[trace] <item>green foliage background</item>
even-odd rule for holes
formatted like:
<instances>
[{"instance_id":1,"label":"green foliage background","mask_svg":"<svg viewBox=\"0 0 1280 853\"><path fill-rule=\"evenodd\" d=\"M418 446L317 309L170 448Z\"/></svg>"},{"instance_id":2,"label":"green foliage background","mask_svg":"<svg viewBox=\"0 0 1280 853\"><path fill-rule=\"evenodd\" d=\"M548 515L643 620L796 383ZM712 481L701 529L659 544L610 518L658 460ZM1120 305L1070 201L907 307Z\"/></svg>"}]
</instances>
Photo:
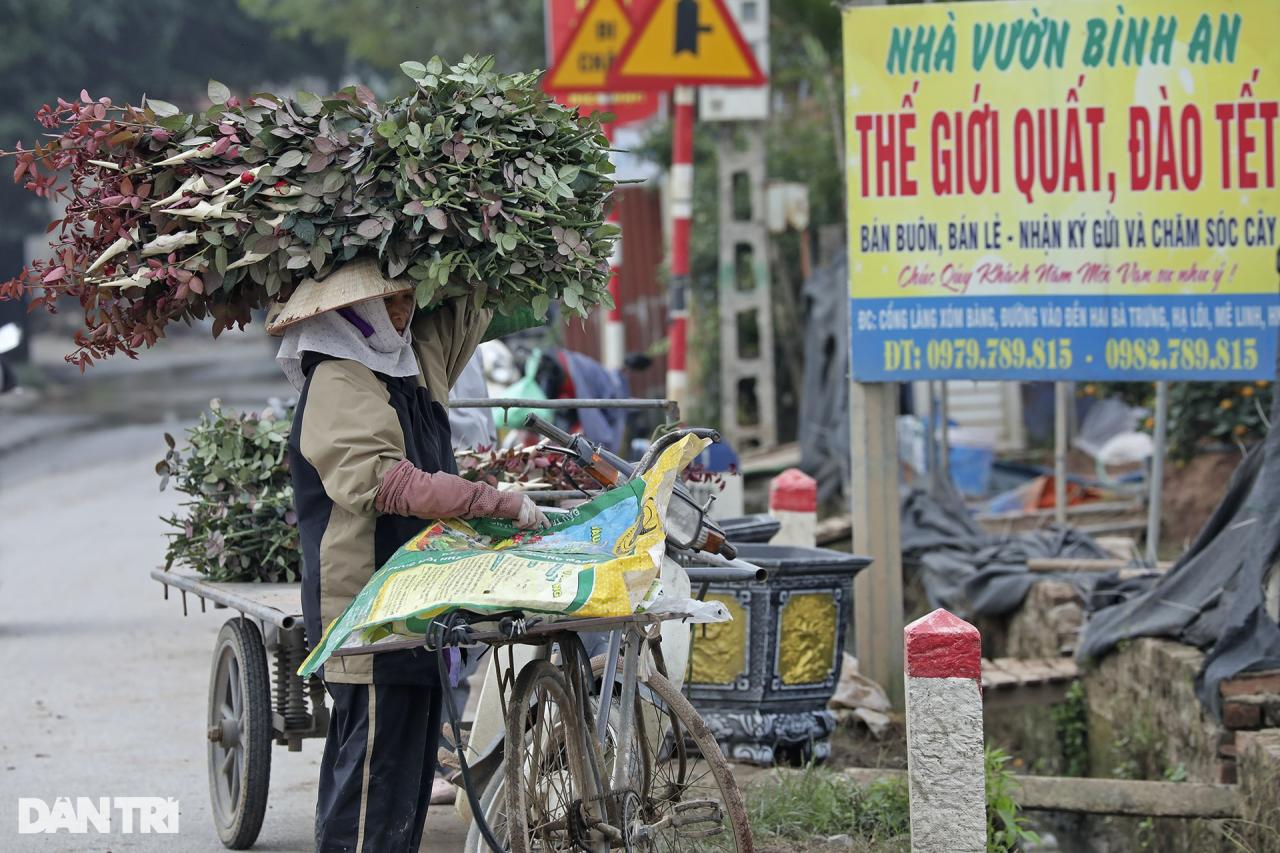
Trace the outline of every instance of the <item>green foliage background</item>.
<instances>
[{"instance_id":1,"label":"green foliage background","mask_svg":"<svg viewBox=\"0 0 1280 853\"><path fill-rule=\"evenodd\" d=\"M32 137L40 130L32 117L42 103L52 103L60 96L72 99L85 87L93 97L109 96L117 101L137 101L143 93L165 100L183 103L204 92L207 80L212 77L239 88L309 76L331 82L342 70L343 57L336 50L320 48L309 36L280 41L270 29L241 9L235 0L148 0L145 4L128 0L0 0L0 145L8 148L15 139ZM6 215L0 219L0 240L18 241L49 220L44 204L4 177L0 181L0 203ZM4 258L3 279L13 276L22 262Z\"/></svg>"},{"instance_id":2,"label":"green foliage background","mask_svg":"<svg viewBox=\"0 0 1280 853\"><path fill-rule=\"evenodd\" d=\"M910 808L908 784L905 776L888 778L863 786L836 771L811 765L800 772L779 772L746 788L745 794L750 823L759 845L775 840L799 843L841 835L850 835L850 849L875 853L894 853L910 850ZM991 853L1007 853L1039 842L1012 793L1015 781L1007 765L1012 757L997 748L987 747L984 760L987 821L987 850Z\"/></svg>"}]
</instances>

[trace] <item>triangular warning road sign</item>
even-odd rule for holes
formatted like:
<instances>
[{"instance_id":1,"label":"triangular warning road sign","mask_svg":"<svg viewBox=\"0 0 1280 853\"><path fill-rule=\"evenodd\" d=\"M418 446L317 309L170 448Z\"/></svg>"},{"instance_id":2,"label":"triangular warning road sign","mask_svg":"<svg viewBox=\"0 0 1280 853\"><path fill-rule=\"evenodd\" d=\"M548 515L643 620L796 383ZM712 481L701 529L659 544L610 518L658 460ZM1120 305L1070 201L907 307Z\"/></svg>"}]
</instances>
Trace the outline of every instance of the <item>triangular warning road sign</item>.
<instances>
[{"instance_id":1,"label":"triangular warning road sign","mask_svg":"<svg viewBox=\"0 0 1280 853\"><path fill-rule=\"evenodd\" d=\"M554 66L545 76L544 87L548 92L565 92L606 91L619 88L606 85L607 74L633 30L631 21L620 0L592 0L580 15L576 25Z\"/></svg>"},{"instance_id":2,"label":"triangular warning road sign","mask_svg":"<svg viewBox=\"0 0 1280 853\"><path fill-rule=\"evenodd\" d=\"M654 0L644 18L635 23L634 30L608 75L608 83L618 88L635 89L667 89L677 85L718 84L760 86L767 81L750 48L746 43L722 0Z\"/></svg>"}]
</instances>

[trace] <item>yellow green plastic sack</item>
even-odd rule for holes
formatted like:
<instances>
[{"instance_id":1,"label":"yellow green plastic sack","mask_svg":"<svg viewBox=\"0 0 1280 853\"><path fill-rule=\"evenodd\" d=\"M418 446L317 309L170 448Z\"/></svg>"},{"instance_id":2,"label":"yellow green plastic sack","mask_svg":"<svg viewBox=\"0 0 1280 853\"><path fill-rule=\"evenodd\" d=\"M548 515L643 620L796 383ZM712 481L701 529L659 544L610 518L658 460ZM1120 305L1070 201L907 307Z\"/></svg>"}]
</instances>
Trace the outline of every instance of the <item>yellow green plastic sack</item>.
<instances>
[{"instance_id":1,"label":"yellow green plastic sack","mask_svg":"<svg viewBox=\"0 0 1280 853\"><path fill-rule=\"evenodd\" d=\"M298 672L306 678L318 670L337 648L371 644L392 635L423 635L434 616L457 609L484 614L510 611L594 617L630 615L643 604L655 584L665 551L665 517L676 477L710 442L688 435L665 451L647 474L584 503L546 530L524 532L503 519L437 520L404 545L375 574L347 608L328 628Z\"/></svg>"}]
</instances>

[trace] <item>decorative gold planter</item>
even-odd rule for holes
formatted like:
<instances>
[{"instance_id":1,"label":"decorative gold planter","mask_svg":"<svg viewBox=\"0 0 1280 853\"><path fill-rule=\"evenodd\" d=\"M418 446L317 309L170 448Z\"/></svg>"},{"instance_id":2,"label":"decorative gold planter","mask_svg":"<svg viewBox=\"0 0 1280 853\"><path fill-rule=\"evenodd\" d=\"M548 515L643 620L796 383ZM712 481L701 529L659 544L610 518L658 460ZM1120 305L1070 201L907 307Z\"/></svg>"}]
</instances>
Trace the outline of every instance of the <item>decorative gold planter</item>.
<instances>
[{"instance_id":1,"label":"decorative gold planter","mask_svg":"<svg viewBox=\"0 0 1280 853\"><path fill-rule=\"evenodd\" d=\"M825 759L829 753L829 736L836 724L826 705L838 681L846 634L852 619L853 577L871 562L866 558L829 550L758 544L736 544L741 558L770 570L764 583L712 584L706 598L723 601L735 618L730 623L694 627L687 692L731 759L769 765L783 760L792 764Z\"/></svg>"}]
</instances>

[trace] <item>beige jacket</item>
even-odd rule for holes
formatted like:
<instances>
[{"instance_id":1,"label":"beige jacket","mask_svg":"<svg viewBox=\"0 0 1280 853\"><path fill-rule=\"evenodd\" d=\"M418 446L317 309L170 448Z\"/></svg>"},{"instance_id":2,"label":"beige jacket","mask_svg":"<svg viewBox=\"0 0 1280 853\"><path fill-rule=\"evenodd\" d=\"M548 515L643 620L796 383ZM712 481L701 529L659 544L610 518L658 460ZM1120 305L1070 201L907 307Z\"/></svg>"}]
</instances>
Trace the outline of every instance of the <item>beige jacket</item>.
<instances>
[{"instance_id":1,"label":"beige jacket","mask_svg":"<svg viewBox=\"0 0 1280 853\"><path fill-rule=\"evenodd\" d=\"M302 458L291 460L305 564L319 566L318 573L304 570L303 599L309 642L317 643L319 630L337 618L375 572L375 531L378 521L378 494L386 474L407 458L405 438L387 386L367 367L350 360L326 360L314 366L296 415L290 449ZM474 308L470 301L459 299L417 317L411 326L420 370L417 383L428 386L432 399L443 403L479 343L491 319L491 310ZM372 655L337 657L325 665L326 680L342 683L372 683L375 675Z\"/></svg>"}]
</instances>

